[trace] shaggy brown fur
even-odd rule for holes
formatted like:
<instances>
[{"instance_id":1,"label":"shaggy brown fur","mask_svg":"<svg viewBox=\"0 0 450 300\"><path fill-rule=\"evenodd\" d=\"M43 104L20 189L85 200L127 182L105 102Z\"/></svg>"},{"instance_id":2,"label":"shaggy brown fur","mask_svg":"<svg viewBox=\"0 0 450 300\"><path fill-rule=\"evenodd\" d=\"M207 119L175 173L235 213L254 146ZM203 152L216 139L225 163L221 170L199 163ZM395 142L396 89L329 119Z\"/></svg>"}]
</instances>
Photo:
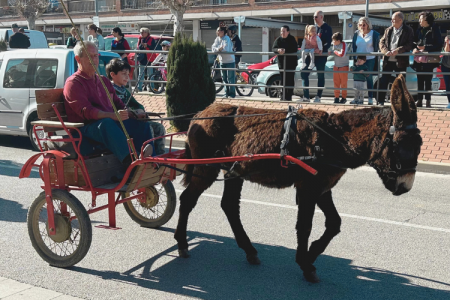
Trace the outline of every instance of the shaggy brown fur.
<instances>
[{"instance_id":1,"label":"shaggy brown fur","mask_svg":"<svg viewBox=\"0 0 450 300\"><path fill-rule=\"evenodd\" d=\"M256 250L252 245L242 226L239 216L239 199L244 179L267 187L282 188L294 185L297 190L296 200L299 206L297 233L299 243L296 260L304 272L306 279L314 282L318 280L313 262L324 250L333 237L339 233L341 221L332 201L331 190L345 173L347 168L356 168L365 164L371 160L387 189L396 194L407 192L411 187L415 171L401 172L393 172L392 166L398 163L398 157L393 154L393 142L381 149L383 142L388 135L389 127L394 124L397 128L394 138L396 143L412 149L416 165L421 143L418 129L405 131L400 128L417 122L417 116L414 101L406 89L404 77L400 75L394 83L391 95L392 107L357 109L330 115L323 111L312 109L299 109L295 138L288 143L289 154L295 157L313 155L315 146L320 146L321 154L333 164L316 162L311 164L319 173L314 177L299 166L281 167L279 160L249 161L241 162L233 170L242 177L225 181L225 187L222 202L222 207L227 216L239 246L244 249L250 263L259 263ZM196 158L210 158L220 156L238 156L248 154L279 153L284 130L283 126L286 116L286 111L268 110L222 104L212 104L197 116L202 117L260 114L269 113L270 115L252 117L224 118L192 121L189 129L186 150L187 157ZM180 197L180 217L175 236L178 242L180 256L188 257L186 235L187 219L198 198L214 181L218 175L218 169L207 166L190 166L186 170L202 177L186 176L184 180L187 187ZM312 225L315 204L324 211L327 220L325 233L320 240L313 242L308 251L308 240ZM341 142L337 142L305 121L304 116Z\"/></svg>"}]
</instances>

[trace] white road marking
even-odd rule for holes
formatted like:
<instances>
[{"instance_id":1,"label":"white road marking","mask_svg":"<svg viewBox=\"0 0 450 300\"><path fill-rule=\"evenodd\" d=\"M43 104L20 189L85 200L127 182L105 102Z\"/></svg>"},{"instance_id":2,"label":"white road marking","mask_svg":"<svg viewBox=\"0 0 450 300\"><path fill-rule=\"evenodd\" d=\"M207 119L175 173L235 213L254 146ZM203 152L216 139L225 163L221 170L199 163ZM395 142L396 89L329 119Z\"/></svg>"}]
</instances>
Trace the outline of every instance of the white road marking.
<instances>
[{"instance_id":1,"label":"white road marking","mask_svg":"<svg viewBox=\"0 0 450 300\"><path fill-rule=\"evenodd\" d=\"M17 166L7 165L0 164L0 168L7 168L11 169L22 170L22 167ZM34 169L33 169L30 171L39 173L39 171Z\"/></svg>"},{"instance_id":2,"label":"white road marking","mask_svg":"<svg viewBox=\"0 0 450 300\"><path fill-rule=\"evenodd\" d=\"M355 215L343 213L339 213L340 216L350 218L363 220L376 222L388 224L408 227L427 230L450 233L450 229L435 227L425 226L421 225L395 221L375 218ZM251 203L253 204L291 209L297 210L297 206L272 203L254 200L246 199L241 199L241 202ZM216 198L221 199L222 196L213 194L203 193L202 196ZM176 189L176 192L181 193L184 191L182 190ZM323 213L319 210L315 210L316 213Z\"/></svg>"}]
</instances>

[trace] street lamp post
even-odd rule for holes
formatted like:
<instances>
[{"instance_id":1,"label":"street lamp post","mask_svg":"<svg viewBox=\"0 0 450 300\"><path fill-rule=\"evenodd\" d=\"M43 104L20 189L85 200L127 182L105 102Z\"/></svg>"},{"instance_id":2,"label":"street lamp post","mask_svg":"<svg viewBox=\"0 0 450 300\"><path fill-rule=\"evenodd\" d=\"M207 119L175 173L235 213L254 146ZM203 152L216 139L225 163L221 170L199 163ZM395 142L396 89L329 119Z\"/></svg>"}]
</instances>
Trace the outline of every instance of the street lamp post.
<instances>
[{"instance_id":1,"label":"street lamp post","mask_svg":"<svg viewBox=\"0 0 450 300\"><path fill-rule=\"evenodd\" d=\"M368 17L369 7L369 0L366 0L365 16L366 17Z\"/></svg>"}]
</instances>

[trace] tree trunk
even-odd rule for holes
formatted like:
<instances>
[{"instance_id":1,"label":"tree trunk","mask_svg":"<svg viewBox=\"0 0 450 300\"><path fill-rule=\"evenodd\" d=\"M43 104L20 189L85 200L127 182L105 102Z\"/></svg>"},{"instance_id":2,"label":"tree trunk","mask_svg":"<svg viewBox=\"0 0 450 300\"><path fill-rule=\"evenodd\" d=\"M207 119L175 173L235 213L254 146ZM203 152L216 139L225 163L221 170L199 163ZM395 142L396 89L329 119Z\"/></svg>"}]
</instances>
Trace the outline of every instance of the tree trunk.
<instances>
[{"instance_id":1,"label":"tree trunk","mask_svg":"<svg viewBox=\"0 0 450 300\"><path fill-rule=\"evenodd\" d=\"M170 8L171 13L173 14L175 19L174 22L174 30L173 34L174 36L179 32L183 32L184 30L184 15L185 9L181 10L177 10L173 8Z\"/></svg>"},{"instance_id":2,"label":"tree trunk","mask_svg":"<svg viewBox=\"0 0 450 300\"><path fill-rule=\"evenodd\" d=\"M30 16L27 20L28 26L28 30L34 30L35 28L36 17L34 16Z\"/></svg>"}]
</instances>

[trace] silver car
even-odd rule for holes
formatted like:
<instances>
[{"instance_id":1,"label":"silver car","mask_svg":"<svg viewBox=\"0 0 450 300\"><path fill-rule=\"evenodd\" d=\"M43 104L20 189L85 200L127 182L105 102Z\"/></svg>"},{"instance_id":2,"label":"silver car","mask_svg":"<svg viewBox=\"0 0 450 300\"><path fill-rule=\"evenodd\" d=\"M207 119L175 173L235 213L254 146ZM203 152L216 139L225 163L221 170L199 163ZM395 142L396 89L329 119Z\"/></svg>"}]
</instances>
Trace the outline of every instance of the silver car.
<instances>
[{"instance_id":1,"label":"silver car","mask_svg":"<svg viewBox=\"0 0 450 300\"><path fill-rule=\"evenodd\" d=\"M275 59L273 64L263 69L265 71L261 71L257 78L258 92L274 98L280 98L281 92L281 88L274 88L264 87L264 85L281 85L281 79L277 62ZM334 61L335 55L327 56L327 62L325 68L325 88L322 95L328 97L334 97L334 90L333 73ZM303 89L300 68L303 60L299 57L295 75L295 82L294 95L302 97L303 95ZM417 78L414 71L410 66L407 69L406 81L408 90L413 91L418 91ZM317 72L312 72L309 77L309 85L310 97L314 97L317 93L317 89L318 81ZM433 75L432 84L432 91L438 91L440 83L436 75ZM353 74L349 74L348 79L348 88L353 88ZM378 75L373 75L374 89L378 88ZM354 90L348 90L348 99L354 97ZM417 98L417 92L410 92L415 99ZM414 57L410 56L410 64L412 65ZM351 42L347 42L349 49L352 49ZM353 66L353 60L350 59L350 67ZM380 60L380 71L382 68L382 60Z\"/></svg>"}]
</instances>

